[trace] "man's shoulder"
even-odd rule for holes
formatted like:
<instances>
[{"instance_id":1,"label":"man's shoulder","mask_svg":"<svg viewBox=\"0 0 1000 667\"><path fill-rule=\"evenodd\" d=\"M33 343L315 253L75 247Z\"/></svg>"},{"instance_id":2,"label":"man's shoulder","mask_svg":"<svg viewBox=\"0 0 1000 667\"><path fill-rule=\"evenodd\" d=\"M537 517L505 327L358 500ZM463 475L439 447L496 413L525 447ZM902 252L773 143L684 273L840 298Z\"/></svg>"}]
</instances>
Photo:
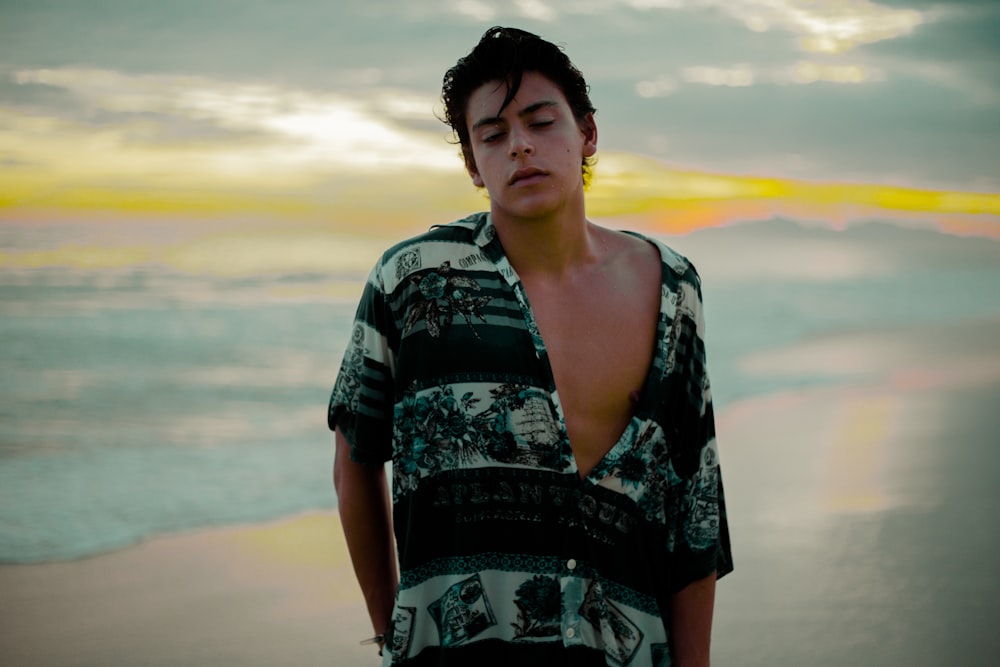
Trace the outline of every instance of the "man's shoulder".
<instances>
[{"instance_id":1,"label":"man's shoulder","mask_svg":"<svg viewBox=\"0 0 1000 667\"><path fill-rule=\"evenodd\" d=\"M478 232L488 222L486 213L475 213L464 218L447 223L434 226L427 231L403 240L389 247L382 255L376 268L380 274L387 293L393 291L394 287L414 272L427 268L436 268L445 262L454 263L459 262L465 257L478 251L476 240Z\"/></svg>"},{"instance_id":2,"label":"man's shoulder","mask_svg":"<svg viewBox=\"0 0 1000 667\"><path fill-rule=\"evenodd\" d=\"M661 262L676 279L685 279L691 282L695 282L699 280L697 272L691 260L668 244L661 238L629 230L626 234L645 241L651 244L658 250Z\"/></svg>"},{"instance_id":3,"label":"man's shoulder","mask_svg":"<svg viewBox=\"0 0 1000 667\"><path fill-rule=\"evenodd\" d=\"M431 242L472 240L474 232L484 221L486 213L477 213L446 223L433 225L426 231L401 240L391 246L385 251L384 256L389 256L411 247Z\"/></svg>"}]
</instances>

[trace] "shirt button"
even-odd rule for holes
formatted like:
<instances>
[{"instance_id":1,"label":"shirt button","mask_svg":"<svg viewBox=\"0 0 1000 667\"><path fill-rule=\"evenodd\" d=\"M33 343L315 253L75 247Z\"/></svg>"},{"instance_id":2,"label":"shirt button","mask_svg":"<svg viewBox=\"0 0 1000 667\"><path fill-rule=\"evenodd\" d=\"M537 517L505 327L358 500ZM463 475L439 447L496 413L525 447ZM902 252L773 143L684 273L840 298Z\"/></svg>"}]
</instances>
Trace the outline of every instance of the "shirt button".
<instances>
[{"instance_id":1,"label":"shirt button","mask_svg":"<svg viewBox=\"0 0 1000 667\"><path fill-rule=\"evenodd\" d=\"M575 632L574 628L571 627L566 630L565 636L570 639L571 639L575 636Z\"/></svg>"},{"instance_id":2,"label":"shirt button","mask_svg":"<svg viewBox=\"0 0 1000 667\"><path fill-rule=\"evenodd\" d=\"M571 558L567 561L566 566L569 570L573 570L575 569L577 565L577 561L576 560Z\"/></svg>"}]
</instances>

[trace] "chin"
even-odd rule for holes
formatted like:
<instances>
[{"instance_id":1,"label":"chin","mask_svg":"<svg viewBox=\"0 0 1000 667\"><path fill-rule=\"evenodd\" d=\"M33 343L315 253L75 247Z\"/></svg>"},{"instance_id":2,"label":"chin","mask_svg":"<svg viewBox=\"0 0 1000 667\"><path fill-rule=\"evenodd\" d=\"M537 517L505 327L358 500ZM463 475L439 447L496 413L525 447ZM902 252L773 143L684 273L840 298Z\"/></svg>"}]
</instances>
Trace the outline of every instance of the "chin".
<instances>
[{"instance_id":1,"label":"chin","mask_svg":"<svg viewBox=\"0 0 1000 667\"><path fill-rule=\"evenodd\" d=\"M507 217L525 220L540 220L550 216L558 209L555 207L531 206L518 206L508 207L502 206L498 208L497 212Z\"/></svg>"},{"instance_id":2,"label":"chin","mask_svg":"<svg viewBox=\"0 0 1000 667\"><path fill-rule=\"evenodd\" d=\"M566 207L568 203L542 193L529 197L519 197L517 201L499 202L498 208L508 215L514 217L526 219L538 219L547 217Z\"/></svg>"}]
</instances>

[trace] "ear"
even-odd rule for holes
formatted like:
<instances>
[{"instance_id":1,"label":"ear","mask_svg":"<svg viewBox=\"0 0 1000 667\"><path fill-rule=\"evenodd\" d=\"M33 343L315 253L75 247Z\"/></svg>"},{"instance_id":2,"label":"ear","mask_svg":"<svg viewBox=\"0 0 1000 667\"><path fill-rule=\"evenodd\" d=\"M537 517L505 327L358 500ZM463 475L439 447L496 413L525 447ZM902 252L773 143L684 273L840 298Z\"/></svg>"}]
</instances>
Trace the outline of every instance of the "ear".
<instances>
[{"instance_id":1,"label":"ear","mask_svg":"<svg viewBox=\"0 0 1000 667\"><path fill-rule=\"evenodd\" d=\"M486 186L479 174L475 169L471 167L467 167L468 171L473 183L477 188L482 188Z\"/></svg>"},{"instance_id":2,"label":"ear","mask_svg":"<svg viewBox=\"0 0 1000 667\"><path fill-rule=\"evenodd\" d=\"M482 188L486 186L480 175L472 156L468 154L464 155L466 169L473 183L478 188Z\"/></svg>"},{"instance_id":3,"label":"ear","mask_svg":"<svg viewBox=\"0 0 1000 667\"><path fill-rule=\"evenodd\" d=\"M583 146L583 157L591 157L597 153L597 139L598 135L596 123L594 119L593 113L588 113L582 120L578 121L578 125L583 136L584 141Z\"/></svg>"}]
</instances>

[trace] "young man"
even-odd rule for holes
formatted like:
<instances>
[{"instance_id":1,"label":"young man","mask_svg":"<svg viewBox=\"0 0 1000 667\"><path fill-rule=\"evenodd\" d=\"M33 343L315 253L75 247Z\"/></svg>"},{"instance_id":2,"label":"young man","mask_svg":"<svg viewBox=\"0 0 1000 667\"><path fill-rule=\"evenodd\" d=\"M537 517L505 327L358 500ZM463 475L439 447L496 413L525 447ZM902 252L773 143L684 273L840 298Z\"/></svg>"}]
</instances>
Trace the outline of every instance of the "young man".
<instances>
[{"instance_id":1,"label":"young man","mask_svg":"<svg viewBox=\"0 0 1000 667\"><path fill-rule=\"evenodd\" d=\"M458 137L472 182L490 195L490 210L441 227L387 250L369 277L329 409L329 425L336 430L335 482L345 536L386 665L630 665L708 665L715 580L732 569L705 356L700 281L690 262L657 241L596 226L585 216L584 183L598 140L587 84L560 49L527 31L492 27L472 52L445 75L443 91L447 120ZM383 463L392 460L391 503Z\"/></svg>"}]
</instances>

